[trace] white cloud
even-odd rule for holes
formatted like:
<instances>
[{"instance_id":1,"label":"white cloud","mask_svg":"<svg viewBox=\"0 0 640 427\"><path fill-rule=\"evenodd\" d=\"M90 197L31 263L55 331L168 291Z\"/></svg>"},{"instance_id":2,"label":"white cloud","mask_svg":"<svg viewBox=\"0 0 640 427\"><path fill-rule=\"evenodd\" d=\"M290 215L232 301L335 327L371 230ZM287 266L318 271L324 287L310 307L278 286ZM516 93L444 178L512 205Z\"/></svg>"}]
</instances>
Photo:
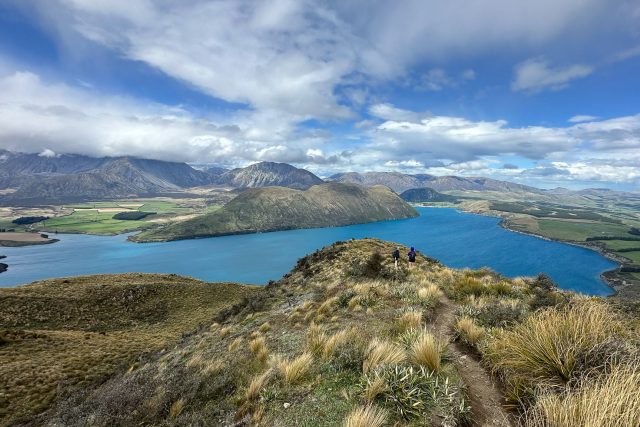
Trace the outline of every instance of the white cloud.
<instances>
[{"instance_id":1,"label":"white cloud","mask_svg":"<svg viewBox=\"0 0 640 427\"><path fill-rule=\"evenodd\" d=\"M59 157L60 156L53 151L49 149L44 149L43 151L38 154L38 156L42 157L51 158Z\"/></svg>"},{"instance_id":2,"label":"white cloud","mask_svg":"<svg viewBox=\"0 0 640 427\"><path fill-rule=\"evenodd\" d=\"M588 122L596 120L599 118L597 116L585 115L575 115L568 119L568 122L573 123L574 123Z\"/></svg>"},{"instance_id":3,"label":"white cloud","mask_svg":"<svg viewBox=\"0 0 640 427\"><path fill-rule=\"evenodd\" d=\"M573 80L585 77L589 75L594 71L592 66L581 64L577 64L565 67L559 67L553 68L543 59L538 58L525 61L517 65L515 69L515 78L511 86L514 91L538 92L546 89L555 90L559 90L564 88Z\"/></svg>"},{"instance_id":4,"label":"white cloud","mask_svg":"<svg viewBox=\"0 0 640 427\"><path fill-rule=\"evenodd\" d=\"M92 90L44 82L38 75L28 72L17 72L0 77L0 146L11 150L39 153L43 156L54 156L58 153L74 153L95 156L109 156L128 155L172 161L215 162L233 165L260 160L319 163L342 161L339 156L312 149L324 145L328 135L320 131L297 131L286 124L287 122L261 112L242 112L227 118L199 119L176 107L139 101L129 98L102 95Z\"/></svg>"}]
</instances>

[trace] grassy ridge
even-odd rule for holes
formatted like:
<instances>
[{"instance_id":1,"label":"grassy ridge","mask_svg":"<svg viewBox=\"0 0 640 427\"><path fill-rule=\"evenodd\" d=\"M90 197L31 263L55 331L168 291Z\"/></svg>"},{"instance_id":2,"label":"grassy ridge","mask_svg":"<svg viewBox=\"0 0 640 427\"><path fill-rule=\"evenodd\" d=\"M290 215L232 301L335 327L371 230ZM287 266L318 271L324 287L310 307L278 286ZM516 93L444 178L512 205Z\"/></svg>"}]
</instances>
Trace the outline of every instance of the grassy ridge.
<instances>
[{"instance_id":1,"label":"grassy ridge","mask_svg":"<svg viewBox=\"0 0 640 427\"><path fill-rule=\"evenodd\" d=\"M175 348L150 358L130 372L123 372L107 380L61 399L53 409L32 421L47 425L266 425L301 426L464 425L472 421L482 425L514 425L519 418L526 426L573 425L554 421L572 414L588 421L579 425L636 427L640 413L635 387L626 386L640 375L639 317L632 311L623 311L603 299L582 297L556 289L547 277L508 279L488 270L452 270L419 255L416 269L408 270L404 263L396 271L389 256L396 244L370 239L337 243L300 260L292 273L253 294L250 298L209 318L205 328L181 341ZM478 359L496 374L506 392L501 398L489 399L494 390Z\"/></svg>"},{"instance_id":2,"label":"grassy ridge","mask_svg":"<svg viewBox=\"0 0 640 427\"><path fill-rule=\"evenodd\" d=\"M200 323L208 320L221 309L240 300L253 292L255 288L228 283L210 284L191 279L164 275L129 274L84 277L44 281L21 287L0 289L0 410L0 426L47 408L56 398L58 384L65 384L65 392L84 386L116 371L131 366L141 354L156 351L174 343L184 333L195 329Z\"/></svg>"}]
</instances>

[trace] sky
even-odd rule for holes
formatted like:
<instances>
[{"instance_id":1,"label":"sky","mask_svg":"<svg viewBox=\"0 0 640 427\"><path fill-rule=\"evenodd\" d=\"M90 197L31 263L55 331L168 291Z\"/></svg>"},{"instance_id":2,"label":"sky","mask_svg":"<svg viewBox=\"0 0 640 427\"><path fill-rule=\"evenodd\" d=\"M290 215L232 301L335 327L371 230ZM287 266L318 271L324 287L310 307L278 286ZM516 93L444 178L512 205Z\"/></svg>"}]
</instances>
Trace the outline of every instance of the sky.
<instances>
[{"instance_id":1,"label":"sky","mask_svg":"<svg viewBox=\"0 0 640 427\"><path fill-rule=\"evenodd\" d=\"M3 0L0 4L0 148L51 156L69 153L96 156L131 156L230 167L244 166L259 161L280 161L306 168L322 176L345 171L393 171L442 175L483 176L547 188L560 186L570 188L602 187L640 191L640 3L636 0L335 0L241 0L215 1L193 0Z\"/></svg>"}]
</instances>

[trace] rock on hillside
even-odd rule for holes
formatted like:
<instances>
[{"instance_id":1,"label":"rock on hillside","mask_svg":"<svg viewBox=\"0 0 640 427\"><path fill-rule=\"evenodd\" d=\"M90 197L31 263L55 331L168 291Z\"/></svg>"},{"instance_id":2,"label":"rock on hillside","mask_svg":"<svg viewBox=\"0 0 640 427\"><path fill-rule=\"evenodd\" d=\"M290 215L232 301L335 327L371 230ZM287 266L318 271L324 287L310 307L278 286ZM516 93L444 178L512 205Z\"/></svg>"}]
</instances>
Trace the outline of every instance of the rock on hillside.
<instances>
[{"instance_id":1,"label":"rock on hillside","mask_svg":"<svg viewBox=\"0 0 640 427\"><path fill-rule=\"evenodd\" d=\"M418 215L414 209L387 188L382 186L368 187L351 184L328 183L314 186L305 191L296 190L283 187L272 187L246 190L218 211L190 220L140 234L131 239L137 241L161 241L244 233L262 232L291 229L342 226L352 224L413 217Z\"/></svg>"},{"instance_id":2,"label":"rock on hillside","mask_svg":"<svg viewBox=\"0 0 640 427\"><path fill-rule=\"evenodd\" d=\"M251 188L273 186L279 186L300 189L306 189L314 185L322 184L324 181L312 173L304 169L297 168L285 163L262 162L243 168L238 168L219 175L215 182L239 188Z\"/></svg>"}]
</instances>

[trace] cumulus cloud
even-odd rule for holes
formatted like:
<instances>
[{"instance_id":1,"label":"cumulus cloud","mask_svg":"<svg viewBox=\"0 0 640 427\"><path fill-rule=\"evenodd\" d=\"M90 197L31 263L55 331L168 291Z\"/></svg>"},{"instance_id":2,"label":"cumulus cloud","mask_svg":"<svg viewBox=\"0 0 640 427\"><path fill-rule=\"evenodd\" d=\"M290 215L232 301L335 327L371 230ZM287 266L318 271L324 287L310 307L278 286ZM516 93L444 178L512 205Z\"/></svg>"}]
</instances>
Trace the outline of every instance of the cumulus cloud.
<instances>
[{"instance_id":1,"label":"cumulus cloud","mask_svg":"<svg viewBox=\"0 0 640 427\"><path fill-rule=\"evenodd\" d=\"M75 153L96 156L130 155L164 160L210 162L237 164L250 161L265 160L318 163L341 162L340 154L329 154L313 149L324 143L328 136L325 131L296 131L270 116L242 113L228 119L210 120L196 118L177 107L138 101L130 98L101 95L89 89L45 82L38 75L28 72L18 72L0 77L0 146L12 150L39 153L43 156L54 156L58 153Z\"/></svg>"},{"instance_id":2,"label":"cumulus cloud","mask_svg":"<svg viewBox=\"0 0 640 427\"><path fill-rule=\"evenodd\" d=\"M559 90L565 88L573 80L585 77L589 75L593 72L593 67L583 64L577 64L564 67L551 67L546 60L539 58L535 58L522 62L515 67L515 78L511 86L513 91L538 92L546 89L555 90Z\"/></svg>"},{"instance_id":3,"label":"cumulus cloud","mask_svg":"<svg viewBox=\"0 0 640 427\"><path fill-rule=\"evenodd\" d=\"M568 122L573 123L574 123L588 122L596 120L599 118L597 116L585 115L575 115L568 119Z\"/></svg>"}]
</instances>

